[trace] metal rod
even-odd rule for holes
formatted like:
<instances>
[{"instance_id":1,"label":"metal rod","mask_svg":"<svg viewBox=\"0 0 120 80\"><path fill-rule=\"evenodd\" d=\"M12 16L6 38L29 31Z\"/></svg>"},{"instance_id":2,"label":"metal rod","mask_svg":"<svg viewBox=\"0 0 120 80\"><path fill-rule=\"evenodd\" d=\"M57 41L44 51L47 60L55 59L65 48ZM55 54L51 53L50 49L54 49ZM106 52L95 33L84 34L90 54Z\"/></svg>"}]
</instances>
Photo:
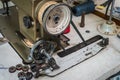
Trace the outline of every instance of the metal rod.
<instances>
[{"instance_id":1,"label":"metal rod","mask_svg":"<svg viewBox=\"0 0 120 80\"><path fill-rule=\"evenodd\" d=\"M85 12L83 12L81 18L81 20L80 27L84 27L85 25Z\"/></svg>"},{"instance_id":2,"label":"metal rod","mask_svg":"<svg viewBox=\"0 0 120 80\"><path fill-rule=\"evenodd\" d=\"M9 10L8 1L5 1L6 7L6 13L8 17L9 15Z\"/></svg>"},{"instance_id":3,"label":"metal rod","mask_svg":"<svg viewBox=\"0 0 120 80\"><path fill-rule=\"evenodd\" d=\"M87 45L87 44L83 37L75 25L73 21L71 21L71 23L73 27L79 36L86 45Z\"/></svg>"},{"instance_id":4,"label":"metal rod","mask_svg":"<svg viewBox=\"0 0 120 80\"><path fill-rule=\"evenodd\" d=\"M111 8L109 21L112 22L112 16L114 7L115 1L116 0L113 0L112 3Z\"/></svg>"}]
</instances>

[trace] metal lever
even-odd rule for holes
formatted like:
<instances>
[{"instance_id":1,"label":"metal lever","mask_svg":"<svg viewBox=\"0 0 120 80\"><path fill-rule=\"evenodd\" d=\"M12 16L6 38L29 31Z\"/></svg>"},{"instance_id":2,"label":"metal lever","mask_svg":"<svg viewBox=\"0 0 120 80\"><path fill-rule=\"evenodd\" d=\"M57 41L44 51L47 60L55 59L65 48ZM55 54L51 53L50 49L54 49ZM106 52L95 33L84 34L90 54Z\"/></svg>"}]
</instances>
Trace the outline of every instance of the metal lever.
<instances>
[{"instance_id":1,"label":"metal lever","mask_svg":"<svg viewBox=\"0 0 120 80\"><path fill-rule=\"evenodd\" d=\"M85 12L83 12L81 18L81 20L80 27L84 27L85 25Z\"/></svg>"},{"instance_id":2,"label":"metal lever","mask_svg":"<svg viewBox=\"0 0 120 80\"><path fill-rule=\"evenodd\" d=\"M71 21L71 23L73 27L79 36L85 44L86 46L87 44L83 37L75 25L73 21Z\"/></svg>"}]
</instances>

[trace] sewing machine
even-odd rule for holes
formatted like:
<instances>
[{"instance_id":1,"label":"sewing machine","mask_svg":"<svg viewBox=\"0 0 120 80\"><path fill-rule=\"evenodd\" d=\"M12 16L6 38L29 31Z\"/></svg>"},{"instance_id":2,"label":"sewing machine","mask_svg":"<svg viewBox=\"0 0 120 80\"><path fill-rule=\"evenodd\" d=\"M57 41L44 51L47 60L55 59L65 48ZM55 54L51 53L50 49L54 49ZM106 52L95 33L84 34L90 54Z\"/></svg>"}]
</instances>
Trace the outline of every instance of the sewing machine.
<instances>
[{"instance_id":1,"label":"sewing machine","mask_svg":"<svg viewBox=\"0 0 120 80\"><path fill-rule=\"evenodd\" d=\"M72 20L72 15L70 7L61 0L15 0L11 0L16 6L10 8L9 16L2 16L2 18L1 22L3 23L1 27L0 26L1 31L6 38L10 41L10 43L20 56L23 60L24 63L31 64L33 65L33 63L36 64L34 67L39 64L41 66L39 67L44 66L43 68L38 68L41 69L40 74L42 74L53 77L71 68L76 65L97 54L101 51L106 48L106 47L109 43L109 39L98 35L93 36L87 39L84 39L84 38ZM69 24L72 27L71 30L68 34L64 34L64 31L68 28ZM71 38L71 34L72 35L76 35L78 37L76 41L73 37L73 36ZM7 22L8 24L5 23Z\"/></svg>"}]
</instances>

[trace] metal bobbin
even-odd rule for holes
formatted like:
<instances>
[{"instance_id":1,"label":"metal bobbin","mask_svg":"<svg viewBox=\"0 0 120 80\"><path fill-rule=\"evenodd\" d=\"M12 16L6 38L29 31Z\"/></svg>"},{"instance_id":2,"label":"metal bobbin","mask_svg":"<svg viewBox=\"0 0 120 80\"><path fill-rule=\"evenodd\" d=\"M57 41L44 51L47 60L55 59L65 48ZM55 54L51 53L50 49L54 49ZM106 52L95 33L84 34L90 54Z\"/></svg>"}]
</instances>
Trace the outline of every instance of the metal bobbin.
<instances>
[{"instance_id":1,"label":"metal bobbin","mask_svg":"<svg viewBox=\"0 0 120 80\"><path fill-rule=\"evenodd\" d=\"M12 66L9 68L9 72L11 73L14 73L16 71L16 67Z\"/></svg>"},{"instance_id":2,"label":"metal bobbin","mask_svg":"<svg viewBox=\"0 0 120 80\"><path fill-rule=\"evenodd\" d=\"M17 70L22 70L23 65L21 64L17 64L16 67Z\"/></svg>"},{"instance_id":3,"label":"metal bobbin","mask_svg":"<svg viewBox=\"0 0 120 80\"><path fill-rule=\"evenodd\" d=\"M28 72L29 70L29 66L23 66L22 69L23 72Z\"/></svg>"}]
</instances>

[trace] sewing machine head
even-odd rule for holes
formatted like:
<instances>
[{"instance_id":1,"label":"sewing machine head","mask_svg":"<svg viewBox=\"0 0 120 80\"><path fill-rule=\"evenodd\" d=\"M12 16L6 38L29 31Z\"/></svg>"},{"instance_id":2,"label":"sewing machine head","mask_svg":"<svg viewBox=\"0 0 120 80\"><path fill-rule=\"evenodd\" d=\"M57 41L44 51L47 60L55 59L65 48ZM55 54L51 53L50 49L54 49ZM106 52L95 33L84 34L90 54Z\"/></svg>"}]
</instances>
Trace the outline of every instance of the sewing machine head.
<instances>
[{"instance_id":1,"label":"sewing machine head","mask_svg":"<svg viewBox=\"0 0 120 80\"><path fill-rule=\"evenodd\" d=\"M58 3L63 1L59 0L55 0L53 1L45 0L30 0L24 1L12 0L16 5L18 7L20 28L20 32L25 36L25 38L29 39L31 43L32 42L33 43L39 39L40 39L46 36L46 32L53 35L58 35L62 33L66 28L69 24L71 19L71 13L69 9L66 5Z\"/></svg>"},{"instance_id":2,"label":"sewing machine head","mask_svg":"<svg viewBox=\"0 0 120 80\"><path fill-rule=\"evenodd\" d=\"M55 40L57 39L52 37L57 37L62 34L63 34L63 33L70 23L71 19L71 14L72 16L70 9L67 5L62 3L62 0L31 0L21 1L15 0L11 0L16 6L17 7L19 23L19 28L18 26L19 30L17 31L16 32L17 36L19 37L26 47L31 48L32 48L32 47L35 43L41 39L52 40L57 41ZM29 62L29 60L28 59L23 57L24 60ZM22 52L23 53L21 49L20 52ZM28 54L29 55L30 51Z\"/></svg>"}]
</instances>

